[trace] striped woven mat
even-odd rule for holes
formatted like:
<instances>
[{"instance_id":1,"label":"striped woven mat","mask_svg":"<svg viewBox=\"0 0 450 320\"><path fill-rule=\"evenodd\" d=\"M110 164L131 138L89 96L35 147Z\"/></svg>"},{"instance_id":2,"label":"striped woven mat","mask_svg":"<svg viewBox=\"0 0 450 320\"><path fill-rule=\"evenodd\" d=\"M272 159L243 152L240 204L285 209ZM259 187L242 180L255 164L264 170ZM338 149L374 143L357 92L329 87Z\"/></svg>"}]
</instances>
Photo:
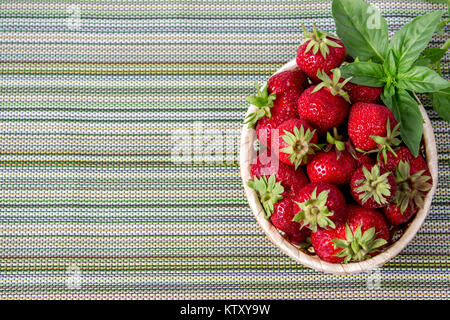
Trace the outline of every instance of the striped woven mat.
<instances>
[{"instance_id":1,"label":"striped woven mat","mask_svg":"<svg viewBox=\"0 0 450 320\"><path fill-rule=\"evenodd\" d=\"M401 254L380 269L358 275L338 276L323 274L304 267L290 259L269 241L258 226L244 196L239 174L238 149L241 122L247 106L243 98L253 92L253 81L261 82L294 56L302 37L301 24L311 27L314 22L321 29L333 32L330 1L273 0L225 1L106 1L74 0L72 1L1 1L0 8L0 283L0 298L71 298L94 299L110 298L191 299L235 298L256 299L449 298L450 280L449 206L450 202L449 124L438 119L425 100L438 142L440 181L431 212L420 232ZM370 1L381 9L393 31L414 17L445 6L424 1ZM435 36L432 46L441 45L447 38ZM448 79L449 55L442 68Z\"/></svg>"}]
</instances>

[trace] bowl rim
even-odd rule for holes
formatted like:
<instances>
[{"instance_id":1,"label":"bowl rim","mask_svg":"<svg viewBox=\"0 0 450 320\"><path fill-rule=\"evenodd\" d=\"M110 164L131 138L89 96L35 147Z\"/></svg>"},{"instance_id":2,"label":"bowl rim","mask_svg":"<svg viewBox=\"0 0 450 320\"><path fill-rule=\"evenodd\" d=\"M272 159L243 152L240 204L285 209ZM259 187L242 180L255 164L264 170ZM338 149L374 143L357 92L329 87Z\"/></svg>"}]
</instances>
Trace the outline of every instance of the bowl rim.
<instances>
[{"instance_id":1,"label":"bowl rim","mask_svg":"<svg viewBox=\"0 0 450 320\"><path fill-rule=\"evenodd\" d=\"M285 239L269 220L265 220L263 210L256 192L245 184L251 178L250 173L251 161L255 152L253 146L256 137L256 133L254 129L249 129L246 124L243 125L241 133L240 148L239 157L240 161L240 172L247 200L254 215L258 223L271 242L296 261L310 268L327 273L336 274L352 274L364 272L383 265L401 252L414 237L421 227L431 207L432 199L436 189L438 181L438 164L436 144L433 129L429 118L422 104L419 102L419 108L424 121L423 128L423 135L425 150L427 164L433 180L431 189L427 195L424 202L424 207L418 211L415 217L409 224L401 237L384 251L377 255L369 259L359 262L354 262L346 264L334 264L326 262L315 256L308 255ZM296 60L293 59L277 70L273 75L287 70L291 70L297 68ZM256 110L256 106L250 105L246 115Z\"/></svg>"}]
</instances>

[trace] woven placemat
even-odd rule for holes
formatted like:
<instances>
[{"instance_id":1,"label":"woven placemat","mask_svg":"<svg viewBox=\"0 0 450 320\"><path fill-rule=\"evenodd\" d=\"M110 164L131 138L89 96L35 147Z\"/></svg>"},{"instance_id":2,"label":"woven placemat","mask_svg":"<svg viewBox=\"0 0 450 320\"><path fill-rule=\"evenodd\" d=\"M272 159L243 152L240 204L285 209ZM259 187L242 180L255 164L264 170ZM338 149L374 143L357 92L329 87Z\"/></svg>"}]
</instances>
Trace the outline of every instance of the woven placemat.
<instances>
[{"instance_id":1,"label":"woven placemat","mask_svg":"<svg viewBox=\"0 0 450 320\"><path fill-rule=\"evenodd\" d=\"M439 119L425 100L437 139L440 165L439 185L430 214L420 232L402 253L382 268L358 275L336 276L316 272L294 262L268 241L255 221L243 193L238 166L238 144L242 118L248 106L242 98L253 92L253 81L261 82L294 56L302 37L301 23L309 27L315 22L320 29L333 31L330 1L183 1L1 1L0 9L0 298L128 298L174 299L251 298L256 299L449 298L450 280L449 210L450 202L449 124ZM393 31L414 17L445 6L421 1L370 1L381 9ZM449 75L449 55L442 67L447 80ZM435 37L432 46L440 46L447 37Z\"/></svg>"}]
</instances>

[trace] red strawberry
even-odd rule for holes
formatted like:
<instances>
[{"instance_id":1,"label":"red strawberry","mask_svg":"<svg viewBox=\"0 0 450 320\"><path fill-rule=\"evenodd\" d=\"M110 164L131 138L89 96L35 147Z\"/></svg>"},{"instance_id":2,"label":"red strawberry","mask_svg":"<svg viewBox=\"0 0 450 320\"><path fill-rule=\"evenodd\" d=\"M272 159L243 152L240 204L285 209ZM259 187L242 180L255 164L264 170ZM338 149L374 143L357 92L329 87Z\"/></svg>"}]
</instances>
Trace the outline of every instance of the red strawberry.
<instances>
[{"instance_id":1,"label":"red strawberry","mask_svg":"<svg viewBox=\"0 0 450 320\"><path fill-rule=\"evenodd\" d=\"M271 118L267 117L262 118L257 122L256 129L257 138L260 142L263 145L270 149L272 148L276 148L276 144L278 140L275 138L272 146L272 134L276 134L275 131L282 123L291 119L298 118L297 112L291 112L287 113L272 113ZM276 136L279 137L279 135Z\"/></svg>"},{"instance_id":2,"label":"red strawberry","mask_svg":"<svg viewBox=\"0 0 450 320\"><path fill-rule=\"evenodd\" d=\"M318 152L308 164L307 167L307 172L309 179L313 182L321 181L341 186L339 185L349 184L354 171L359 168L362 164L370 164L374 162L369 155L356 152L350 141L344 142L338 133L336 128L333 128L334 136L327 132L327 140L328 144L324 151Z\"/></svg>"},{"instance_id":3,"label":"red strawberry","mask_svg":"<svg viewBox=\"0 0 450 320\"><path fill-rule=\"evenodd\" d=\"M343 195L336 186L321 182L312 182L306 186L296 195L295 200L300 210L295 217L294 220L301 223L302 227L306 227L310 229L314 232L317 231L318 227L323 228L330 227L334 228L336 223L344 220L345 216L346 203Z\"/></svg>"},{"instance_id":4,"label":"red strawberry","mask_svg":"<svg viewBox=\"0 0 450 320\"><path fill-rule=\"evenodd\" d=\"M318 152L307 165L307 174L311 182L325 182L330 184L339 185L347 184L349 183L353 173L357 167L357 161L345 149L338 154L334 151L327 152L323 151Z\"/></svg>"},{"instance_id":5,"label":"red strawberry","mask_svg":"<svg viewBox=\"0 0 450 320\"><path fill-rule=\"evenodd\" d=\"M360 85L349 82L345 85L344 89L349 95L350 99L352 103L360 102L369 103L376 103L380 101L380 96L383 90L383 87L372 87Z\"/></svg>"},{"instance_id":6,"label":"red strawberry","mask_svg":"<svg viewBox=\"0 0 450 320\"><path fill-rule=\"evenodd\" d=\"M418 171L423 170L428 172L428 167L424 159L420 154L415 158L407 147L402 146L396 150L395 149L395 154L389 152L387 155L386 161L380 161L380 167L386 169L390 171L395 172L396 169L400 161L408 162L410 166L411 174L413 174Z\"/></svg>"},{"instance_id":7,"label":"red strawberry","mask_svg":"<svg viewBox=\"0 0 450 320\"><path fill-rule=\"evenodd\" d=\"M387 219L390 223L390 224L395 226L398 225L403 224L409 221L419 209L415 206L407 206L405 210L402 213L401 207L395 203L390 203L387 207L383 208L384 213Z\"/></svg>"},{"instance_id":8,"label":"red strawberry","mask_svg":"<svg viewBox=\"0 0 450 320\"><path fill-rule=\"evenodd\" d=\"M270 78L267 85L261 89L259 85L255 84L257 91L256 95L247 96L247 101L257 107L257 111L248 115L245 120L249 127L254 127L257 122L256 130L258 139L264 145L271 148L271 130L275 129L283 122L292 118L297 118L297 101L307 84L305 75L300 69L295 69L276 74Z\"/></svg>"},{"instance_id":9,"label":"red strawberry","mask_svg":"<svg viewBox=\"0 0 450 320\"><path fill-rule=\"evenodd\" d=\"M392 112L387 107L376 104L358 102L353 105L350 110L348 125L348 133L351 140L356 148L365 151L370 151L376 149L385 155L387 150L392 151L392 146L397 146L401 142L397 137L399 134L397 130L398 126L398 122L396 121Z\"/></svg>"},{"instance_id":10,"label":"red strawberry","mask_svg":"<svg viewBox=\"0 0 450 320\"><path fill-rule=\"evenodd\" d=\"M260 178L255 178L247 182L248 186L254 189L258 194L264 210L264 215L266 219L270 219L274 226L286 233L286 236L294 242L303 242L310 233L308 230L300 230L301 226L298 222L292 221L297 212L298 207L293 201L292 197L286 194L281 182L277 182L274 173L268 178L264 175Z\"/></svg>"},{"instance_id":11,"label":"red strawberry","mask_svg":"<svg viewBox=\"0 0 450 320\"><path fill-rule=\"evenodd\" d=\"M299 68L315 81L318 82L317 71L322 70L327 74L329 74L331 70L340 66L345 59L346 51L344 44L339 40L329 34L317 30L314 24L314 33L309 33L304 27L306 38L298 48L296 61Z\"/></svg>"},{"instance_id":12,"label":"red strawberry","mask_svg":"<svg viewBox=\"0 0 450 320\"><path fill-rule=\"evenodd\" d=\"M344 249L340 248L337 248L333 240L338 239L345 239L345 223L338 223L334 229L333 228L319 229L311 234L311 242L315 252L319 258L327 262L334 263L344 263L344 257L340 257L336 256Z\"/></svg>"},{"instance_id":13,"label":"red strawberry","mask_svg":"<svg viewBox=\"0 0 450 320\"><path fill-rule=\"evenodd\" d=\"M300 96L300 95L308 85L306 76L301 70L296 68L297 69L281 72L276 74L271 77L268 81L269 93L275 93L277 100L283 96L292 96L294 100Z\"/></svg>"},{"instance_id":14,"label":"red strawberry","mask_svg":"<svg viewBox=\"0 0 450 320\"><path fill-rule=\"evenodd\" d=\"M363 165L353 173L350 184L351 193L356 202L366 208L379 208L387 206L392 200L394 198L397 187L394 176L391 172L384 169L381 169L379 165Z\"/></svg>"},{"instance_id":15,"label":"red strawberry","mask_svg":"<svg viewBox=\"0 0 450 320\"><path fill-rule=\"evenodd\" d=\"M256 161L252 166L250 172L252 178L261 178L263 175L268 177L275 173L276 182L281 182L281 184L284 188L285 193L283 195L290 193L296 193L309 183L308 180L302 170L296 170L291 166L289 166L279 161L279 160L275 155L271 155L269 150L262 153L257 157Z\"/></svg>"},{"instance_id":16,"label":"red strawberry","mask_svg":"<svg viewBox=\"0 0 450 320\"><path fill-rule=\"evenodd\" d=\"M424 206L424 198L432 187L432 179L427 168L425 163L421 165L419 160L413 158L411 162L401 160L396 167L395 174L395 178L397 185L397 190L394 197L392 205L385 209L386 218L394 225L405 223L421 208ZM409 164L414 163L414 167Z\"/></svg>"},{"instance_id":17,"label":"red strawberry","mask_svg":"<svg viewBox=\"0 0 450 320\"><path fill-rule=\"evenodd\" d=\"M371 165L375 164L375 162L370 155L364 153L356 152L354 157L358 164L358 167L360 167L364 165Z\"/></svg>"},{"instance_id":18,"label":"red strawberry","mask_svg":"<svg viewBox=\"0 0 450 320\"><path fill-rule=\"evenodd\" d=\"M375 227L376 234L376 238L381 238L389 242L390 233L389 232L389 228L386 222L382 213L378 210L365 208L355 205L349 205L347 208L348 217L347 219L347 223L351 228L353 232L358 226L362 226L361 231L364 232L370 228Z\"/></svg>"},{"instance_id":19,"label":"red strawberry","mask_svg":"<svg viewBox=\"0 0 450 320\"><path fill-rule=\"evenodd\" d=\"M322 134L334 127L338 127L344 121L347 116L349 108L349 100L348 95L342 88L345 84L333 80L327 75L319 72L319 77L323 82L315 86L310 87L303 92L298 101L298 112L301 118L307 121ZM333 79L340 79L340 73L339 69L335 69Z\"/></svg>"},{"instance_id":20,"label":"red strawberry","mask_svg":"<svg viewBox=\"0 0 450 320\"><path fill-rule=\"evenodd\" d=\"M311 236L311 230L307 228L302 228L297 232L293 234L286 234L287 236L287 240L296 245L306 244L307 248L308 247L310 246L310 242L309 244L307 243L311 240L307 238Z\"/></svg>"},{"instance_id":21,"label":"red strawberry","mask_svg":"<svg viewBox=\"0 0 450 320\"><path fill-rule=\"evenodd\" d=\"M301 228L300 222L292 221L297 212L297 206L291 197L287 197L276 203L274 207L274 211L270 217L270 219L273 225L280 230L286 233L287 237L293 242L296 243L304 242L310 234L310 230L306 228Z\"/></svg>"},{"instance_id":22,"label":"red strawberry","mask_svg":"<svg viewBox=\"0 0 450 320\"><path fill-rule=\"evenodd\" d=\"M315 153L315 149L317 149L318 136L314 128L309 125L305 120L297 119L292 119L283 123L278 127L279 141L279 157L280 161L289 165L293 165L296 169L300 165L307 163L311 155Z\"/></svg>"},{"instance_id":23,"label":"red strawberry","mask_svg":"<svg viewBox=\"0 0 450 320\"><path fill-rule=\"evenodd\" d=\"M320 229L316 232L311 233L311 241L315 252L322 260L333 263L344 263L365 260L376 254L378 250L386 244L389 240L389 229L383 216L379 211L352 205L347 206L348 217L346 223L338 224L335 229Z\"/></svg>"}]
</instances>

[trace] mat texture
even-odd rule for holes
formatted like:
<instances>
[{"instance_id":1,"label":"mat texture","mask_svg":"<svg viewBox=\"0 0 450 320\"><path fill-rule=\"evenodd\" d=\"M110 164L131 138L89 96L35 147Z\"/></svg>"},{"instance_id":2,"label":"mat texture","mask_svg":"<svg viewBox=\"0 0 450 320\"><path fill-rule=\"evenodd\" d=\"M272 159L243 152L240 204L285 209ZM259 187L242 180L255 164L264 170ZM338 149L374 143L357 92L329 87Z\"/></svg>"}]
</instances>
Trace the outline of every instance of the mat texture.
<instances>
[{"instance_id":1,"label":"mat texture","mask_svg":"<svg viewBox=\"0 0 450 320\"><path fill-rule=\"evenodd\" d=\"M183 1L75 1L1 1L0 8L0 292L0 298L73 298L92 299L111 298L190 299L241 298L298 299L449 298L450 280L449 206L450 202L449 124L442 121L428 108L438 142L440 181L431 212L420 232L405 250L381 269L359 275L335 276L316 272L293 261L267 240L255 221L243 193L238 167L238 144L242 119L247 106L243 98L253 92L253 81L261 82L294 56L302 37L301 24L333 31L330 1ZM416 16L445 6L424 1L370 1L381 9L392 31L397 29ZM440 46L447 37L435 37L432 46ZM443 69L448 80L449 58L447 54ZM180 145L190 148L183 154Z\"/></svg>"}]
</instances>

